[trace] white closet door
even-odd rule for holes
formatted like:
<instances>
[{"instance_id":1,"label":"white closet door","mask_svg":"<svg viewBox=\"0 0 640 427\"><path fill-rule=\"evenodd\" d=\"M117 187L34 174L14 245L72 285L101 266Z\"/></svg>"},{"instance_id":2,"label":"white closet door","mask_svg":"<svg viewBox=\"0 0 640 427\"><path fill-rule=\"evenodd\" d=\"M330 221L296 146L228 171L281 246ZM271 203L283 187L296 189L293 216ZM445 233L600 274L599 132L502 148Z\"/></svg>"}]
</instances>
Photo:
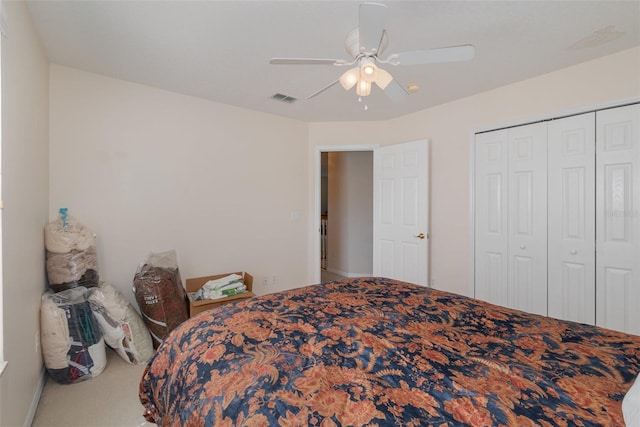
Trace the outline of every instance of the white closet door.
<instances>
[{"instance_id":1,"label":"white closet door","mask_svg":"<svg viewBox=\"0 0 640 427\"><path fill-rule=\"evenodd\" d=\"M596 194L597 252L596 261L597 295L596 318L597 325L634 334L640 334L640 129L640 105L633 105L596 112L597 143Z\"/></svg>"},{"instance_id":2,"label":"white closet door","mask_svg":"<svg viewBox=\"0 0 640 427\"><path fill-rule=\"evenodd\" d=\"M529 125L515 127L508 130L508 151L509 155L508 178L508 246L509 250L508 281L508 307L543 315L547 315L547 123L537 123Z\"/></svg>"},{"instance_id":3,"label":"white closet door","mask_svg":"<svg viewBox=\"0 0 640 427\"><path fill-rule=\"evenodd\" d=\"M508 169L507 130L501 130L475 135L475 273L475 297L498 305L507 306L508 302L507 297L508 293L507 284L508 247L507 210Z\"/></svg>"},{"instance_id":4,"label":"white closet door","mask_svg":"<svg viewBox=\"0 0 640 427\"><path fill-rule=\"evenodd\" d=\"M595 324L595 163L595 112L551 121L548 127L548 315L557 318L591 324Z\"/></svg>"}]
</instances>

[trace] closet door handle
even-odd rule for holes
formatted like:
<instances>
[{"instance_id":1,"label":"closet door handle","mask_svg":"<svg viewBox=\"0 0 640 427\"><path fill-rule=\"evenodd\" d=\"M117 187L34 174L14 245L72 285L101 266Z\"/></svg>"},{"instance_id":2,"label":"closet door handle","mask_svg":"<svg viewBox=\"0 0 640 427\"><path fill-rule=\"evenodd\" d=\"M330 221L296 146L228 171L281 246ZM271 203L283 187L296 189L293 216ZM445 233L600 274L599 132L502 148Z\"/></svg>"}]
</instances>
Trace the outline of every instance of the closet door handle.
<instances>
[{"instance_id":1,"label":"closet door handle","mask_svg":"<svg viewBox=\"0 0 640 427\"><path fill-rule=\"evenodd\" d=\"M577 250L576 249L572 249L571 251L570 249L570 253L571 255L575 255L577 254Z\"/></svg>"},{"instance_id":2,"label":"closet door handle","mask_svg":"<svg viewBox=\"0 0 640 427\"><path fill-rule=\"evenodd\" d=\"M420 239L424 239L425 238L425 234L424 233L420 233L420 234L413 236L418 238Z\"/></svg>"},{"instance_id":3,"label":"closet door handle","mask_svg":"<svg viewBox=\"0 0 640 427\"><path fill-rule=\"evenodd\" d=\"M526 246L527 245L524 244L520 245L520 249L524 250L525 248L526 250Z\"/></svg>"}]
</instances>

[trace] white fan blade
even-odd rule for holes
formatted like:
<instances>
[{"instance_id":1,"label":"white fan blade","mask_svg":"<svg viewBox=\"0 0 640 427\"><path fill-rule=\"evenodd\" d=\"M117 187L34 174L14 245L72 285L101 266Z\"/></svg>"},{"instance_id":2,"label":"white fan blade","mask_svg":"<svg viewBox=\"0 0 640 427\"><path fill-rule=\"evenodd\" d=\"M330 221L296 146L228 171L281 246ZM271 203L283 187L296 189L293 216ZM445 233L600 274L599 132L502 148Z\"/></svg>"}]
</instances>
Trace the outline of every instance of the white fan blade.
<instances>
[{"instance_id":1,"label":"white fan blade","mask_svg":"<svg viewBox=\"0 0 640 427\"><path fill-rule=\"evenodd\" d=\"M361 4L359 8L359 49L360 53L371 54L377 54L381 43L384 31L387 25L387 6L382 4L365 2Z\"/></svg>"},{"instance_id":2,"label":"white fan blade","mask_svg":"<svg viewBox=\"0 0 640 427\"><path fill-rule=\"evenodd\" d=\"M336 84L339 83L339 80L337 80L333 82L317 91L310 95L305 98L307 100L308 100L316 96L330 88Z\"/></svg>"},{"instance_id":3,"label":"white fan blade","mask_svg":"<svg viewBox=\"0 0 640 427\"><path fill-rule=\"evenodd\" d=\"M275 65L342 65L346 62L343 60L333 59L311 58L272 58L268 63Z\"/></svg>"},{"instance_id":4,"label":"white fan blade","mask_svg":"<svg viewBox=\"0 0 640 427\"><path fill-rule=\"evenodd\" d=\"M389 98L395 103L398 103L404 100L408 97L408 94L405 90L401 84L400 84L395 80L390 81L384 90L385 95Z\"/></svg>"},{"instance_id":5,"label":"white fan blade","mask_svg":"<svg viewBox=\"0 0 640 427\"><path fill-rule=\"evenodd\" d=\"M475 54L475 49L473 45L462 45L458 46L447 47L416 51L403 52L391 55L387 60L394 65L412 65L445 62L467 61L472 59Z\"/></svg>"}]
</instances>

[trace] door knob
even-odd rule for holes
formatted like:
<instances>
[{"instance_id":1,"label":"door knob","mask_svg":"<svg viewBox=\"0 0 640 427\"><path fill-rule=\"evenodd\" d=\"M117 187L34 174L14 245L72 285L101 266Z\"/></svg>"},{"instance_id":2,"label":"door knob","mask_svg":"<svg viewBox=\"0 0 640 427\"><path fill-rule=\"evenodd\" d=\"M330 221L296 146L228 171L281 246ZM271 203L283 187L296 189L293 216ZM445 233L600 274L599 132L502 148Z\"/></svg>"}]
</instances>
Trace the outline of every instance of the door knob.
<instances>
[{"instance_id":1,"label":"door knob","mask_svg":"<svg viewBox=\"0 0 640 427\"><path fill-rule=\"evenodd\" d=\"M570 249L570 254L574 255L577 254L577 250L576 249L572 249L571 251Z\"/></svg>"},{"instance_id":2,"label":"door knob","mask_svg":"<svg viewBox=\"0 0 640 427\"><path fill-rule=\"evenodd\" d=\"M520 249L524 250L525 248L526 250L526 246L527 245L524 244L520 245Z\"/></svg>"},{"instance_id":3,"label":"door knob","mask_svg":"<svg viewBox=\"0 0 640 427\"><path fill-rule=\"evenodd\" d=\"M416 237L420 239L424 239L425 238L425 234L423 233L421 233L413 237Z\"/></svg>"}]
</instances>

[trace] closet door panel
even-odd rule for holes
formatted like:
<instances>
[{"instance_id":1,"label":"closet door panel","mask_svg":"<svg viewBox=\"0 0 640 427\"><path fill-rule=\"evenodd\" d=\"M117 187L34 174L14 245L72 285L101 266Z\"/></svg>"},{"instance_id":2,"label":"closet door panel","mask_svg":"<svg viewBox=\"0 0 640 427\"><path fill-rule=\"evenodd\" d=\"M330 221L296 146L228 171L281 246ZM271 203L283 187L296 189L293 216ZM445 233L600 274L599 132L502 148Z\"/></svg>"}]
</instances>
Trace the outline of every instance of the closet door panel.
<instances>
[{"instance_id":1,"label":"closet door panel","mask_svg":"<svg viewBox=\"0 0 640 427\"><path fill-rule=\"evenodd\" d=\"M547 123L537 123L530 125L516 127L508 130L508 249L508 273L507 298L509 307L543 315L547 315Z\"/></svg>"},{"instance_id":2,"label":"closet door panel","mask_svg":"<svg viewBox=\"0 0 640 427\"><path fill-rule=\"evenodd\" d=\"M475 213L475 297L499 305L507 306L507 205L506 200L508 167L507 144L507 132L503 130L475 135L475 184L476 188Z\"/></svg>"},{"instance_id":3,"label":"closet door panel","mask_svg":"<svg viewBox=\"0 0 640 427\"><path fill-rule=\"evenodd\" d=\"M596 216L597 230L596 273L597 289L596 323L600 326L640 335L640 105L633 105L596 112L597 147L596 186Z\"/></svg>"},{"instance_id":4,"label":"closet door panel","mask_svg":"<svg viewBox=\"0 0 640 427\"><path fill-rule=\"evenodd\" d=\"M595 324L595 130L595 112L551 121L548 126L548 315L557 318L591 324Z\"/></svg>"},{"instance_id":5,"label":"closet door panel","mask_svg":"<svg viewBox=\"0 0 640 427\"><path fill-rule=\"evenodd\" d=\"M604 282L602 288L603 293L598 300L600 310L598 312L598 325L606 328L633 333L638 333L633 331L633 323L637 318L630 309L625 307L627 298L633 298L634 290L632 284L632 270L627 269L605 268L603 272Z\"/></svg>"}]
</instances>

